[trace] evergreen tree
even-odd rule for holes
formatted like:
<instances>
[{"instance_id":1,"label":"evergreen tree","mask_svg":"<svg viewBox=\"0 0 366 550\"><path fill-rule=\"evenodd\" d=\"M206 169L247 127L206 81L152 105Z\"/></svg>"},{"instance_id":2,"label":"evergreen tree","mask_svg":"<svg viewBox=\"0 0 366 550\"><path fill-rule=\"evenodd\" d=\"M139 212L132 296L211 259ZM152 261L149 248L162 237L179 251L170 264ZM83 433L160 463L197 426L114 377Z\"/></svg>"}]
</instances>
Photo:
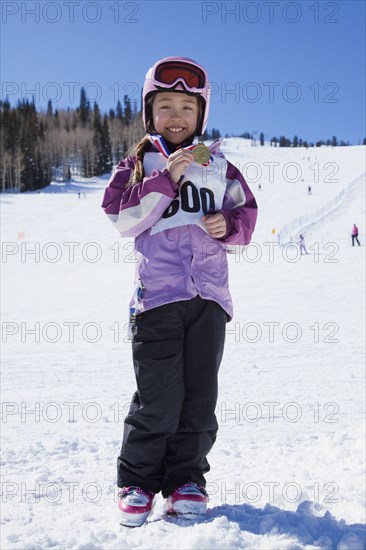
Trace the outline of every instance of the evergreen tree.
<instances>
[{"instance_id":1,"label":"evergreen tree","mask_svg":"<svg viewBox=\"0 0 366 550\"><path fill-rule=\"evenodd\" d=\"M83 86L81 90L80 101L80 105L78 110L80 121L83 127L84 126L85 126L90 119L90 103L87 99L86 93L84 88Z\"/></svg>"},{"instance_id":2,"label":"evergreen tree","mask_svg":"<svg viewBox=\"0 0 366 550\"><path fill-rule=\"evenodd\" d=\"M92 176L97 175L103 174L104 164L103 139L103 129L101 120L101 116L98 104L95 101L93 112L93 161Z\"/></svg>"},{"instance_id":3,"label":"evergreen tree","mask_svg":"<svg viewBox=\"0 0 366 550\"><path fill-rule=\"evenodd\" d=\"M299 145L298 138L295 134L293 141L293 147L298 147Z\"/></svg>"},{"instance_id":4,"label":"evergreen tree","mask_svg":"<svg viewBox=\"0 0 366 550\"><path fill-rule=\"evenodd\" d=\"M262 131L260 134L260 145L263 146L264 146L264 135Z\"/></svg>"},{"instance_id":5,"label":"evergreen tree","mask_svg":"<svg viewBox=\"0 0 366 550\"><path fill-rule=\"evenodd\" d=\"M0 142L1 160L0 164L1 168L0 176L1 178L1 188L4 190L8 188L13 189L19 187L20 179L20 165L21 160L20 141L20 119L18 109L11 109L9 100L5 98L5 102L0 102ZM17 170L18 165L19 169Z\"/></svg>"},{"instance_id":6,"label":"evergreen tree","mask_svg":"<svg viewBox=\"0 0 366 550\"><path fill-rule=\"evenodd\" d=\"M211 134L211 139L214 140L219 139L221 136L220 131L214 128L213 127Z\"/></svg>"},{"instance_id":7,"label":"evergreen tree","mask_svg":"<svg viewBox=\"0 0 366 550\"><path fill-rule=\"evenodd\" d=\"M331 141L332 146L335 146L333 147L337 146L337 140L336 136L333 136L332 139L332 143Z\"/></svg>"},{"instance_id":8,"label":"evergreen tree","mask_svg":"<svg viewBox=\"0 0 366 550\"><path fill-rule=\"evenodd\" d=\"M58 128L60 127L59 117L59 113L57 109L56 109L54 113L54 117L55 127Z\"/></svg>"},{"instance_id":9,"label":"evergreen tree","mask_svg":"<svg viewBox=\"0 0 366 550\"><path fill-rule=\"evenodd\" d=\"M11 110L9 101L5 100L1 106L1 128L5 133L5 140L1 139L2 148L3 147L10 152L13 153L17 147L20 143L20 130L21 130L19 117L18 110Z\"/></svg>"},{"instance_id":10,"label":"evergreen tree","mask_svg":"<svg viewBox=\"0 0 366 550\"><path fill-rule=\"evenodd\" d=\"M276 137L273 137L271 140L271 145L272 147L272 142L276 148L277 144L278 141Z\"/></svg>"},{"instance_id":11,"label":"evergreen tree","mask_svg":"<svg viewBox=\"0 0 366 550\"><path fill-rule=\"evenodd\" d=\"M73 112L72 119L72 130L75 131L77 129L78 125L78 116L77 112Z\"/></svg>"},{"instance_id":12,"label":"evergreen tree","mask_svg":"<svg viewBox=\"0 0 366 550\"><path fill-rule=\"evenodd\" d=\"M124 120L127 125L130 125L132 120L132 115L131 102L127 94L124 97Z\"/></svg>"},{"instance_id":13,"label":"evergreen tree","mask_svg":"<svg viewBox=\"0 0 366 550\"><path fill-rule=\"evenodd\" d=\"M279 146L281 147L285 147L286 145L286 140L285 136L280 136L279 142Z\"/></svg>"},{"instance_id":14,"label":"evergreen tree","mask_svg":"<svg viewBox=\"0 0 366 550\"><path fill-rule=\"evenodd\" d=\"M116 118L122 122L124 121L122 106L120 100L118 100L116 108Z\"/></svg>"},{"instance_id":15,"label":"evergreen tree","mask_svg":"<svg viewBox=\"0 0 366 550\"><path fill-rule=\"evenodd\" d=\"M64 127L66 131L67 132L69 133L71 129L70 123L70 119L68 116L65 121L65 123Z\"/></svg>"},{"instance_id":16,"label":"evergreen tree","mask_svg":"<svg viewBox=\"0 0 366 550\"><path fill-rule=\"evenodd\" d=\"M48 101L47 110L47 115L50 117L54 116L53 115L53 108L51 100Z\"/></svg>"},{"instance_id":17,"label":"evergreen tree","mask_svg":"<svg viewBox=\"0 0 366 550\"><path fill-rule=\"evenodd\" d=\"M35 138L37 134L37 118L34 101L34 96L31 105L28 100L28 99L18 103L20 109L22 121L21 146L23 155L22 157L21 185L20 190L23 191L31 190L37 188L38 174L36 163L36 140Z\"/></svg>"},{"instance_id":18,"label":"evergreen tree","mask_svg":"<svg viewBox=\"0 0 366 550\"><path fill-rule=\"evenodd\" d=\"M38 189L49 183L50 167L46 157L42 157L42 144L45 140L45 133L43 125L39 123L33 96L31 104L28 100L18 103L19 108L22 120L20 144L22 152L22 166L20 178L20 190L22 191Z\"/></svg>"},{"instance_id":19,"label":"evergreen tree","mask_svg":"<svg viewBox=\"0 0 366 550\"><path fill-rule=\"evenodd\" d=\"M112 169L113 165L112 158L112 150L108 122L107 116L105 114L103 121L102 136L102 140L103 138L102 144L103 162L102 173L109 173Z\"/></svg>"}]
</instances>

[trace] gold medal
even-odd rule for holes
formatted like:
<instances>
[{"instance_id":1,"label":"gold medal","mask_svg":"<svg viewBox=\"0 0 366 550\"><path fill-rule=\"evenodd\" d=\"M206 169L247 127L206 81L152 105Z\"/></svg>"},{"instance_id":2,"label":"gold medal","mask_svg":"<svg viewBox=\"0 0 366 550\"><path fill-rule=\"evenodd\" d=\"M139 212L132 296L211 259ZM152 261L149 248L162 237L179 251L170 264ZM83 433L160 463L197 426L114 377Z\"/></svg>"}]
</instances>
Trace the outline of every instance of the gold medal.
<instances>
[{"instance_id":1,"label":"gold medal","mask_svg":"<svg viewBox=\"0 0 366 550\"><path fill-rule=\"evenodd\" d=\"M191 151L193 155L195 162L200 163L198 164L203 164L208 162L211 156L211 153L209 148L202 143L199 143L198 145L194 147Z\"/></svg>"}]
</instances>

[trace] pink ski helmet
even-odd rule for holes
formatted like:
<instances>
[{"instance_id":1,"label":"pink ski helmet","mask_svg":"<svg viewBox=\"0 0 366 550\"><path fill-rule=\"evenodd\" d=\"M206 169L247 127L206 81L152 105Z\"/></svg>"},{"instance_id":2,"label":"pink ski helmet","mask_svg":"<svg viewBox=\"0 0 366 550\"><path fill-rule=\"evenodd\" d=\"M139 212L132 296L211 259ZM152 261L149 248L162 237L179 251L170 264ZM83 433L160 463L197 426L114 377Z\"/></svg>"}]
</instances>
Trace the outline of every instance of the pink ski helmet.
<instances>
[{"instance_id":1,"label":"pink ski helmet","mask_svg":"<svg viewBox=\"0 0 366 550\"><path fill-rule=\"evenodd\" d=\"M156 62L147 72L144 83L142 97L142 115L144 127L147 132L150 132L152 124L152 119L151 107L147 104L147 100L155 93L159 91L175 91L182 92L198 96L201 102L202 111L201 116L196 129L196 135L202 135L207 125L210 98L209 91L209 85L207 73L204 68L193 60L188 58L178 57L166 57Z\"/></svg>"}]
</instances>

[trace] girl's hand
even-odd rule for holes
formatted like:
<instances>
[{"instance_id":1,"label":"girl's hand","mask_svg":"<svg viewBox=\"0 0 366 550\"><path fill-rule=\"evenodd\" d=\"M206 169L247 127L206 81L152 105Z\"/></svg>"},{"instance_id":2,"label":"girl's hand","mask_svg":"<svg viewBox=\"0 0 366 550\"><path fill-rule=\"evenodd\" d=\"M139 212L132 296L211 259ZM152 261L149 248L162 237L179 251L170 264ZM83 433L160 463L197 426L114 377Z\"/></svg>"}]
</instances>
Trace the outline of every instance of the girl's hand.
<instances>
[{"instance_id":1,"label":"girl's hand","mask_svg":"<svg viewBox=\"0 0 366 550\"><path fill-rule=\"evenodd\" d=\"M202 220L204 224L206 229L211 237L216 238L220 238L225 236L227 231L227 226L225 218L222 213L214 213L216 214L207 215L203 216Z\"/></svg>"},{"instance_id":2,"label":"girl's hand","mask_svg":"<svg viewBox=\"0 0 366 550\"><path fill-rule=\"evenodd\" d=\"M191 152L185 149L181 149L176 151L169 156L167 160L167 170L169 171L171 179L176 183L180 180L181 176L183 175L186 168L193 162L194 158Z\"/></svg>"}]
</instances>

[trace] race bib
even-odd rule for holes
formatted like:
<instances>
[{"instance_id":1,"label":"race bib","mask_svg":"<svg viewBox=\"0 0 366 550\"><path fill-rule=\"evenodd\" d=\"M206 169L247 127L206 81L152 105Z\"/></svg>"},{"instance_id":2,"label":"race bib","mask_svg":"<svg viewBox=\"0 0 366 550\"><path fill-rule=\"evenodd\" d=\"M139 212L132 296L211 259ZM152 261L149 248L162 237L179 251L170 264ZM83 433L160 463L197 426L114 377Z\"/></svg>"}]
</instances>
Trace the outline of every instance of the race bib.
<instances>
[{"instance_id":1,"label":"race bib","mask_svg":"<svg viewBox=\"0 0 366 550\"><path fill-rule=\"evenodd\" d=\"M206 167L194 162L186 169L183 179L179 185L178 194L172 201L161 217L151 228L150 234L155 234L161 231L175 227L192 224L199 225L206 233L207 231L201 219L205 214L221 210L226 189L226 161L220 157L216 157L217 163L214 156L214 162ZM145 153L143 162L145 173L148 177L155 169L163 171L166 167L166 159L161 153Z\"/></svg>"}]
</instances>

